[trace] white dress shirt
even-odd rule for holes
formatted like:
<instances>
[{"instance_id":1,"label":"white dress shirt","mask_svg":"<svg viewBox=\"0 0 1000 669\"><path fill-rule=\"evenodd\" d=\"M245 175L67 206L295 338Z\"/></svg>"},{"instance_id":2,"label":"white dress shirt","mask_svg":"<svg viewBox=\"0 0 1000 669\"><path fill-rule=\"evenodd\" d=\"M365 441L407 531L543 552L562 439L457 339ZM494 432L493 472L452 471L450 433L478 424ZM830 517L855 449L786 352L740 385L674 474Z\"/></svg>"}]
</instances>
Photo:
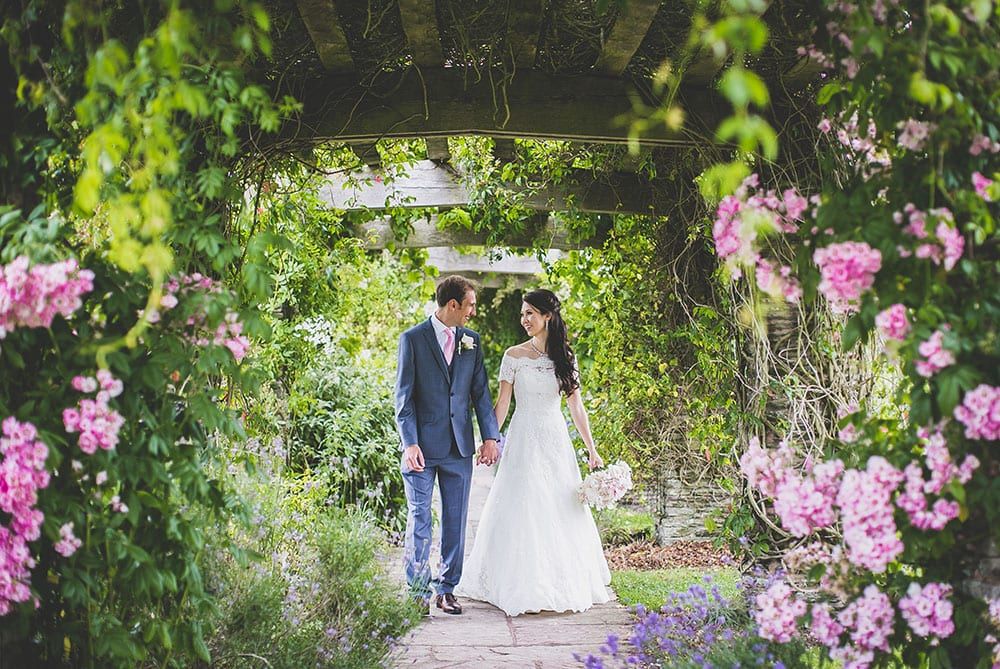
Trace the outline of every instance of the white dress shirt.
<instances>
[{"instance_id":1,"label":"white dress shirt","mask_svg":"<svg viewBox=\"0 0 1000 669\"><path fill-rule=\"evenodd\" d=\"M451 330L454 344L453 353L457 348L457 341L454 340L457 335L456 328L447 326L441 322L435 314L432 314L430 319L433 327L440 347L443 354L447 337L445 333L446 330Z\"/></svg>"}]
</instances>

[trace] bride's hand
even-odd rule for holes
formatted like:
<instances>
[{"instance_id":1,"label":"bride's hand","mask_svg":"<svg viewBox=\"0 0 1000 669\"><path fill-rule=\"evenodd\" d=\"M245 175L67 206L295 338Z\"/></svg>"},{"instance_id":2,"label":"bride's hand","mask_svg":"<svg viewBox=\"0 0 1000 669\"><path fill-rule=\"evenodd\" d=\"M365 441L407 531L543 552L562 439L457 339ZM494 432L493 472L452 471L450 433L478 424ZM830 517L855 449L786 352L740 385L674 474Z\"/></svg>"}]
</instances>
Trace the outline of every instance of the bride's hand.
<instances>
[{"instance_id":1,"label":"bride's hand","mask_svg":"<svg viewBox=\"0 0 1000 669\"><path fill-rule=\"evenodd\" d=\"M598 469L604 466L603 461L597 452L593 450L589 456L588 463L591 470Z\"/></svg>"}]
</instances>

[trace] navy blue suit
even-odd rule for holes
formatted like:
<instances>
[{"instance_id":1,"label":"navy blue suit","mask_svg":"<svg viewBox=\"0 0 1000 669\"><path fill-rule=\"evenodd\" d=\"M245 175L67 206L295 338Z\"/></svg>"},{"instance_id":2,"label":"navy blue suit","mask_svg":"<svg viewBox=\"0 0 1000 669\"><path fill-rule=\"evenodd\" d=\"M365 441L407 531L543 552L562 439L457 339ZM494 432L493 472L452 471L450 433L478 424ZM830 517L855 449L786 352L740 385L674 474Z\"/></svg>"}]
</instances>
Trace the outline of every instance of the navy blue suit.
<instances>
[{"instance_id":1,"label":"navy blue suit","mask_svg":"<svg viewBox=\"0 0 1000 669\"><path fill-rule=\"evenodd\" d=\"M428 563L431 537L431 504L434 481L437 477L442 502L441 533L442 570L436 585L439 594L452 592L461 577L464 554L465 532L475 446L471 414L474 407L482 439L498 439L499 433L492 407L479 334L460 326L456 328L455 348L451 365L446 363L433 326L429 319L402 333L399 343L396 394L396 420L401 440L401 450L416 443L424 453L425 467L422 472L408 471L404 463L402 467L408 508L405 554L407 580L414 595L430 596L431 571ZM472 338L473 348L462 347L463 336Z\"/></svg>"}]
</instances>

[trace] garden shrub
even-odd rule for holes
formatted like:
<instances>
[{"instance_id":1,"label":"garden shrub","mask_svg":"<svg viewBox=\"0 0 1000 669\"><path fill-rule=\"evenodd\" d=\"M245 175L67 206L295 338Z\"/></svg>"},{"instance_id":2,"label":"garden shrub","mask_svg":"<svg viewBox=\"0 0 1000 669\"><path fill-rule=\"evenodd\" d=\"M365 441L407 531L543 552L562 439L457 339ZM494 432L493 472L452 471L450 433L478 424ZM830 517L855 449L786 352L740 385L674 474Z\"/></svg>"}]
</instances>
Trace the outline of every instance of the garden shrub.
<instances>
[{"instance_id":1,"label":"garden shrub","mask_svg":"<svg viewBox=\"0 0 1000 669\"><path fill-rule=\"evenodd\" d=\"M248 524L234 524L225 538L208 552L205 562L206 579L219 603L219 614L213 619L208 642L215 666L254 666L257 657L263 666L295 668L303 666L365 668L384 665L391 656L401 635L419 620L419 613L401 591L398 575L393 573L386 533L362 510L345 511L329 504L331 491L323 481L306 475L295 477L282 473L280 443L266 449L255 443L256 474L249 477L236 470L242 492L254 512ZM238 546L245 550L225 550L225 544Z\"/></svg>"},{"instance_id":2,"label":"garden shrub","mask_svg":"<svg viewBox=\"0 0 1000 669\"><path fill-rule=\"evenodd\" d=\"M352 506L366 509L392 529L401 530L405 522L406 504L400 467L399 439L395 422L394 385L383 375L375 374L346 360L345 356L334 353L321 358L299 378L289 399L289 456L292 471L315 470L331 489L334 503L342 507Z\"/></svg>"}]
</instances>

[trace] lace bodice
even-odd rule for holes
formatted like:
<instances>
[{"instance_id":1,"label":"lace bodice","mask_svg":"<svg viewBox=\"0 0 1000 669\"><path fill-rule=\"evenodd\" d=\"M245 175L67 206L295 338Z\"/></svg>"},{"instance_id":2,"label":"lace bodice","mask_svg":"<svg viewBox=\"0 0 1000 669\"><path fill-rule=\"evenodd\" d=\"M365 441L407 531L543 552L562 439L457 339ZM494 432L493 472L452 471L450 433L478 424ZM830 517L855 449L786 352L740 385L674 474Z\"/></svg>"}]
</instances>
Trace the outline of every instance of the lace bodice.
<instances>
[{"instance_id":1,"label":"lace bodice","mask_svg":"<svg viewBox=\"0 0 1000 669\"><path fill-rule=\"evenodd\" d=\"M561 398L554 364L546 355L537 358L512 356L506 352L501 362L499 380L511 383L513 387L516 411L529 414L537 412L547 413L561 411Z\"/></svg>"}]
</instances>

